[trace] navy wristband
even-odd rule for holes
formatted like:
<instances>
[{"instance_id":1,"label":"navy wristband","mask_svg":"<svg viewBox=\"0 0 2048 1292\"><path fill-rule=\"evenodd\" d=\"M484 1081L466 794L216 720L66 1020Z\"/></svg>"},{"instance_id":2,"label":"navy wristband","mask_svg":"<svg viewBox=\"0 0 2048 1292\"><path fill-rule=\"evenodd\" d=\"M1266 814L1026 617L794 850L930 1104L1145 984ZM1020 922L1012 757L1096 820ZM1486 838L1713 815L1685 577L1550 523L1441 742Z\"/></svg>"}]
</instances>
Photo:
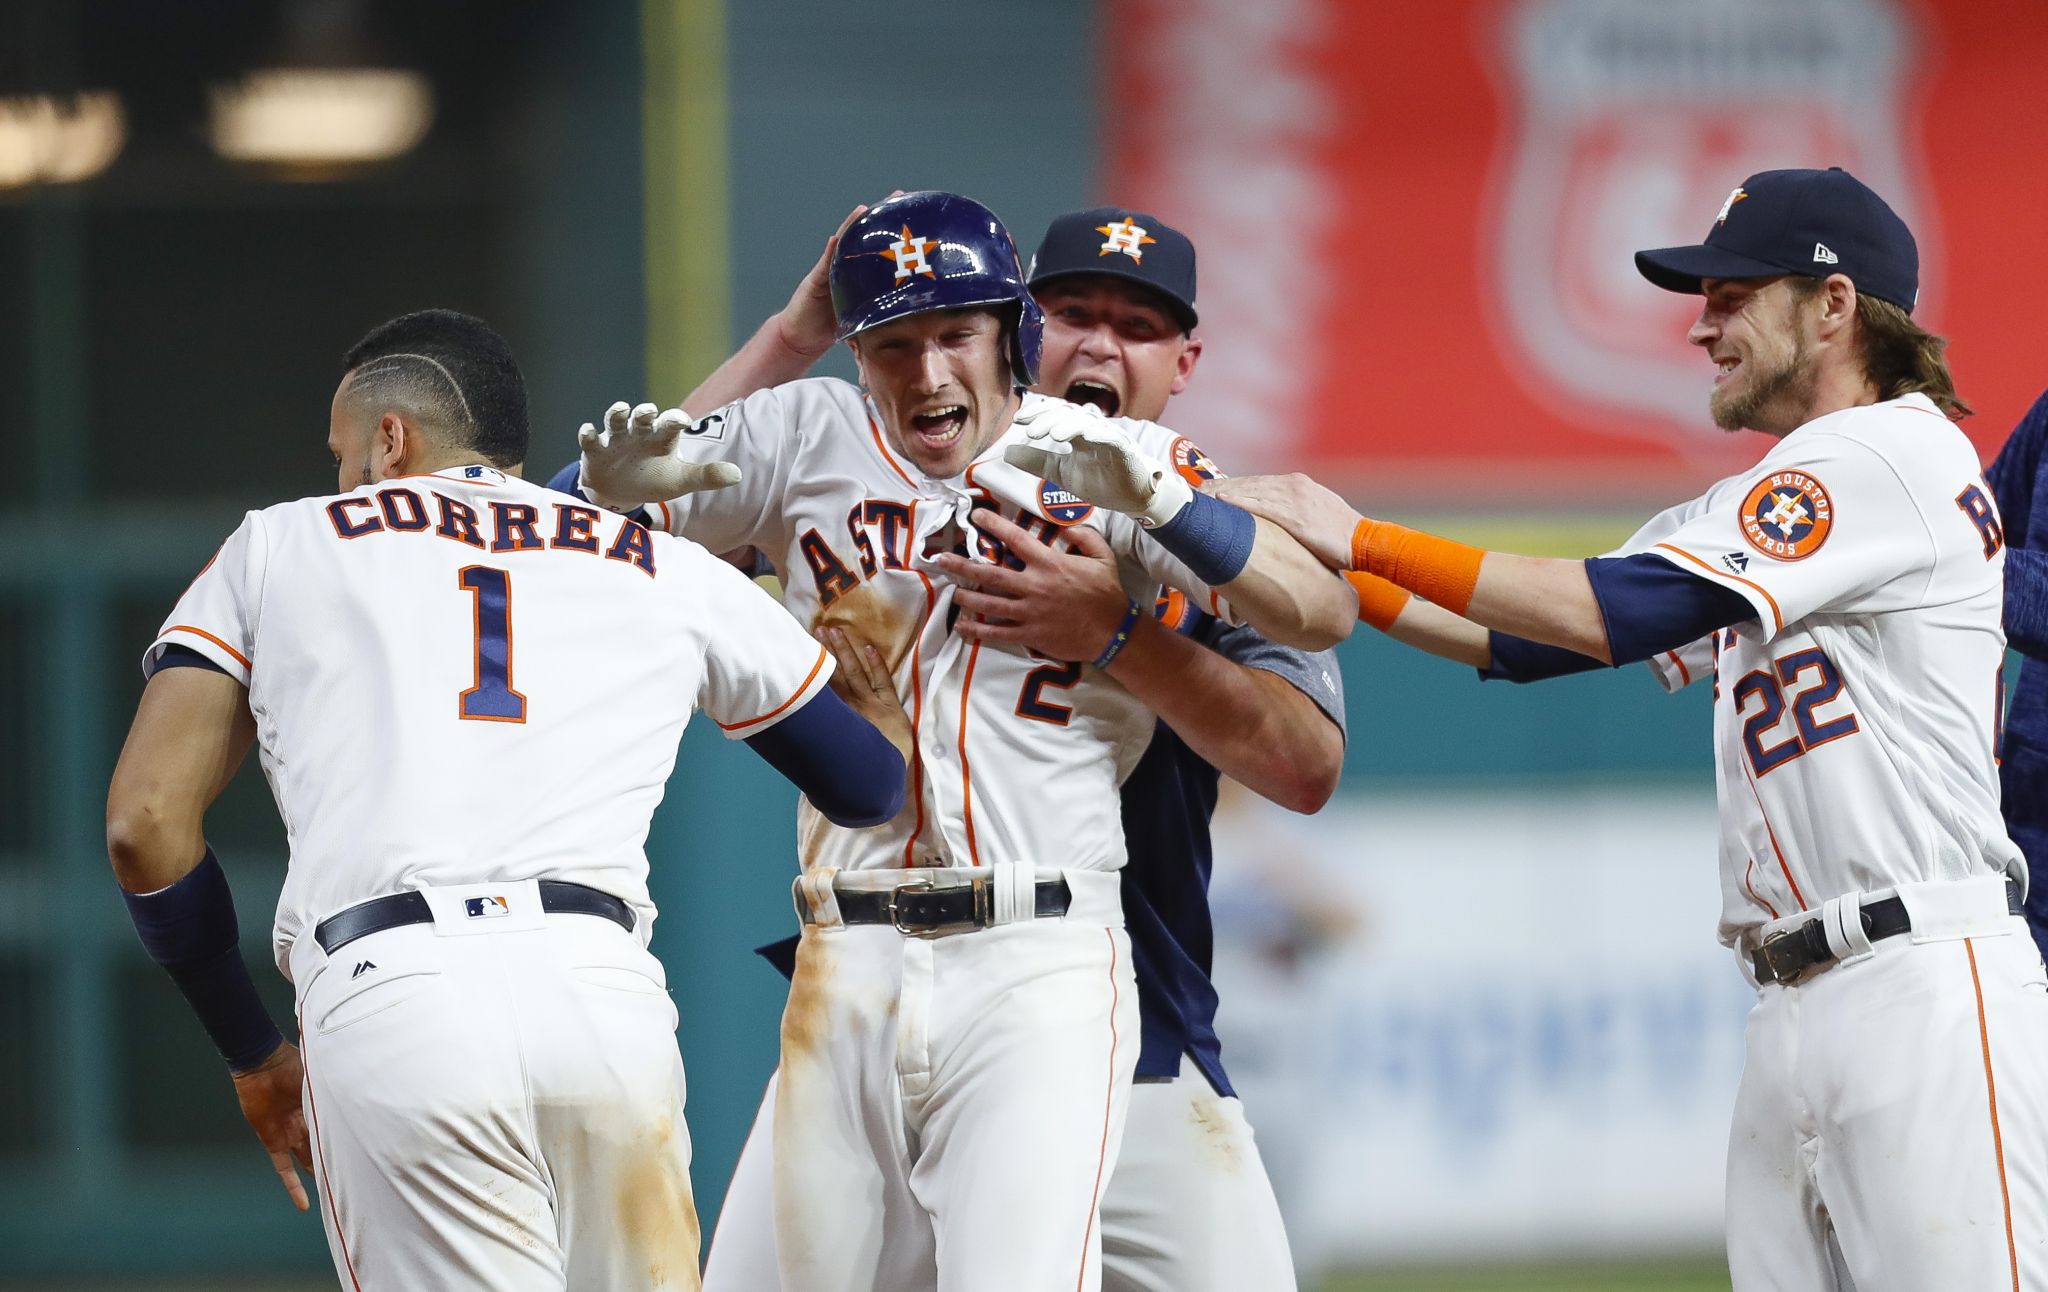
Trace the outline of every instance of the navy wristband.
<instances>
[{"instance_id":1,"label":"navy wristband","mask_svg":"<svg viewBox=\"0 0 2048 1292\"><path fill-rule=\"evenodd\" d=\"M1227 585L1241 573L1250 558L1256 536L1256 521L1250 512L1198 491L1173 519L1146 532L1186 565L1197 577L1214 589Z\"/></svg>"},{"instance_id":2,"label":"navy wristband","mask_svg":"<svg viewBox=\"0 0 2048 1292\"><path fill-rule=\"evenodd\" d=\"M198 866L171 886L148 894L123 893L123 899L146 951L171 975L232 1071L239 1073L256 1067L285 1040L262 1003L239 951L239 927L226 877L210 846Z\"/></svg>"},{"instance_id":3,"label":"navy wristband","mask_svg":"<svg viewBox=\"0 0 2048 1292\"><path fill-rule=\"evenodd\" d=\"M1135 631L1140 617L1140 610L1135 602L1128 602L1126 611L1103 650L1092 662L1092 666L1098 670L1107 669L1128 643Z\"/></svg>"}]
</instances>

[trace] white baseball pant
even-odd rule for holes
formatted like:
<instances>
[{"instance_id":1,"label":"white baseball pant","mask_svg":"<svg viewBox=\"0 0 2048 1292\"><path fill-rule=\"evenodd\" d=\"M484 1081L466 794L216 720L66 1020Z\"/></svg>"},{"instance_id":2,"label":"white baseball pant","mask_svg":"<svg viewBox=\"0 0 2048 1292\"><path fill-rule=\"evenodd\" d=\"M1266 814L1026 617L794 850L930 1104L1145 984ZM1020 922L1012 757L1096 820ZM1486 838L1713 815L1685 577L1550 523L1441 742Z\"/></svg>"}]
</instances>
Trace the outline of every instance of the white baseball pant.
<instances>
[{"instance_id":1,"label":"white baseball pant","mask_svg":"<svg viewBox=\"0 0 2048 1292\"><path fill-rule=\"evenodd\" d=\"M1065 917L1032 919L934 938L908 937L886 926L823 924L805 928L785 1016L772 1130L775 1255L784 1292L893 1292L910 1287L952 1292L1028 1292L1101 1286L1099 1199L1116 1161L1140 1039L1136 998L1115 873L1067 871L1073 904Z\"/></svg>"},{"instance_id":2,"label":"white baseball pant","mask_svg":"<svg viewBox=\"0 0 2048 1292\"><path fill-rule=\"evenodd\" d=\"M1139 1082L1133 1085L1121 1153L1101 1202L1103 1290L1109 1292L1287 1292L1296 1286L1291 1256L1278 1205L1239 1100L1218 1095L1199 1074L1187 1074L1166 1082ZM773 1076L726 1193L705 1270L704 1292L778 1292L772 1209L772 1124L777 1079Z\"/></svg>"},{"instance_id":3,"label":"white baseball pant","mask_svg":"<svg viewBox=\"0 0 2048 1292\"><path fill-rule=\"evenodd\" d=\"M1830 1241L1857 1292L2048 1289L2048 972L2023 920L2006 914L2000 885L1991 884L1977 910L1924 921L1914 910L1914 932L1860 945L1861 954L1788 985L1764 985L1748 1020L1746 1064L1737 1097L1728 1161L1726 1226L1730 1269L1735 1292L1845 1292Z\"/></svg>"},{"instance_id":4,"label":"white baseball pant","mask_svg":"<svg viewBox=\"0 0 2048 1292\"><path fill-rule=\"evenodd\" d=\"M563 1288L696 1289L699 1234L689 1184L684 1075L674 1036L676 1016L660 963L630 934L607 919L575 914L542 916L536 909L441 937L433 925L412 925L363 936L326 956L308 935L293 950L306 1078L304 1100L323 1219L340 1284L351 1292L414 1288L483 1292L562 1292Z\"/></svg>"}]
</instances>

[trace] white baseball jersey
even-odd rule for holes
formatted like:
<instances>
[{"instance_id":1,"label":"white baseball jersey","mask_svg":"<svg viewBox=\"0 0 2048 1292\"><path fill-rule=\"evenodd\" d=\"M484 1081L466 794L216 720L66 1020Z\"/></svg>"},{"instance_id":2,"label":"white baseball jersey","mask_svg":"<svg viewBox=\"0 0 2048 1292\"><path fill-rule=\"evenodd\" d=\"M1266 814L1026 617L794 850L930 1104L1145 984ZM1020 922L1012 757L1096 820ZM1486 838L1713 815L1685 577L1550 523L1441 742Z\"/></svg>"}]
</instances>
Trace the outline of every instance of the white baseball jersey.
<instances>
[{"instance_id":1,"label":"white baseball jersey","mask_svg":"<svg viewBox=\"0 0 2048 1292\"><path fill-rule=\"evenodd\" d=\"M631 902L643 944L654 916L646 885L645 837L689 714L700 705L733 739L757 734L797 708L830 678L830 656L751 582L698 547L481 465L365 485L341 496L301 499L250 513L180 599L144 658L146 672L170 643L197 650L247 686L263 767L287 830L291 858L273 932L281 969L298 935L328 915L370 898L423 886L549 878L583 883Z\"/></svg>"},{"instance_id":2,"label":"white baseball jersey","mask_svg":"<svg viewBox=\"0 0 2048 1292\"><path fill-rule=\"evenodd\" d=\"M1930 401L1918 394L1818 417L1782 439L1756 466L1653 518L1619 552L1650 552L1746 597L1758 617L1650 663L1672 691L1709 677L1715 689L1715 732L1724 898L1719 934L1731 945L1747 930L1850 892L1878 892L1906 882L1960 879L2002 872L2025 884L2025 862L2003 829L1993 745L2005 644L2001 625L2004 551L1995 508L1972 445Z\"/></svg>"},{"instance_id":3,"label":"white baseball jersey","mask_svg":"<svg viewBox=\"0 0 2048 1292\"><path fill-rule=\"evenodd\" d=\"M1127 590L1148 609L1163 582L1227 616L1227 606L1128 517L1092 506L1003 461L1003 448L1023 438L1013 426L955 479L930 480L891 450L864 395L846 382L821 377L760 391L695 422L677 451L692 460L734 462L743 472L739 484L653 506L654 519L716 551L751 545L772 556L783 574L784 604L813 631L835 624L875 643L887 656L916 736L909 807L893 821L865 831L831 829L804 803L800 823L802 865L847 869L1008 863L1114 870L1126 860L1117 789L1149 743L1156 718L1126 691L1085 664L1039 658L1019 647L971 642L952 631L952 586L923 561L964 541L973 559L999 561L1004 555L967 523L972 508L990 507L1051 542L1068 525L1094 525L1118 554ZM1215 470L1192 444L1157 423L1123 421L1142 449L1199 481ZM1063 402L1027 393L1028 408Z\"/></svg>"}]
</instances>

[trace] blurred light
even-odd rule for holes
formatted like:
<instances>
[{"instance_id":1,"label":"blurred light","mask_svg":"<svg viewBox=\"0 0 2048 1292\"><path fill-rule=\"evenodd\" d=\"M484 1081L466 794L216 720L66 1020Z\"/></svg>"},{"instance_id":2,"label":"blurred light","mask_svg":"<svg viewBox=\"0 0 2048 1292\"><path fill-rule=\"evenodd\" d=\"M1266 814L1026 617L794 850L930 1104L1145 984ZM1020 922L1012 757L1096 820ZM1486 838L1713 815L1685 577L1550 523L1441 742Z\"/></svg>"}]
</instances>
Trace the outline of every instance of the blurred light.
<instances>
[{"instance_id":1,"label":"blurred light","mask_svg":"<svg viewBox=\"0 0 2048 1292\"><path fill-rule=\"evenodd\" d=\"M353 67L349 69L270 69L251 73L237 83L211 87L210 140L215 151L227 160L319 168L384 161L407 153L422 140L433 118L433 94L425 77L413 71Z\"/></svg>"},{"instance_id":2,"label":"blurred light","mask_svg":"<svg viewBox=\"0 0 2048 1292\"><path fill-rule=\"evenodd\" d=\"M48 97L0 98L0 189L40 182L68 183L86 179L104 170L119 154L125 140L125 115L119 97L109 91L83 94L64 102Z\"/></svg>"}]
</instances>

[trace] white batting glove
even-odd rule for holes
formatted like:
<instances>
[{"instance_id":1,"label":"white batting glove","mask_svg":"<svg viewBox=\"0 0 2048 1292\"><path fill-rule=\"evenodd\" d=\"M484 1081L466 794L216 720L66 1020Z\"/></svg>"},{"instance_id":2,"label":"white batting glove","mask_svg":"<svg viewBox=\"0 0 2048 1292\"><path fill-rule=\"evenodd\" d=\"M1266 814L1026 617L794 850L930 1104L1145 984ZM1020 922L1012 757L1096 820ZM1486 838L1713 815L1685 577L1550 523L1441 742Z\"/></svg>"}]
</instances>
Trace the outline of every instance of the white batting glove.
<instances>
[{"instance_id":1,"label":"white batting glove","mask_svg":"<svg viewBox=\"0 0 2048 1292\"><path fill-rule=\"evenodd\" d=\"M693 462L676 457L674 450L681 433L693 423L681 409L659 410L651 402L632 407L620 401L606 411L603 431L586 422L577 435L582 452L580 482L593 501L606 508L623 511L639 505L735 485L742 478L739 466L726 462Z\"/></svg>"},{"instance_id":2,"label":"white batting glove","mask_svg":"<svg viewBox=\"0 0 2048 1292\"><path fill-rule=\"evenodd\" d=\"M1039 476L1093 504L1133 516L1147 529L1172 521L1193 499L1193 490L1177 472L1150 459L1121 427L1101 416L1098 410L1043 405L1019 414L1014 423L1025 432L1025 442L1008 446L1003 456L1008 463Z\"/></svg>"}]
</instances>

